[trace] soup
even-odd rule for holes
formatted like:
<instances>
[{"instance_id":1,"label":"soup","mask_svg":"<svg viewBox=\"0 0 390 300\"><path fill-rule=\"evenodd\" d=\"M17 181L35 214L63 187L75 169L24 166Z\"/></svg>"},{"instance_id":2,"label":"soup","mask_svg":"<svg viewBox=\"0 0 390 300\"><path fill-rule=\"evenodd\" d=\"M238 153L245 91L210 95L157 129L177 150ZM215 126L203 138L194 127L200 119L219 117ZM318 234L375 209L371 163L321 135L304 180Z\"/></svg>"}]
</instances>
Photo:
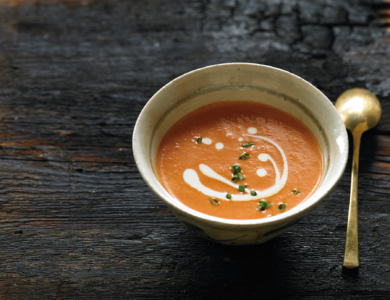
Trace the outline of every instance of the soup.
<instances>
[{"instance_id":1,"label":"soup","mask_svg":"<svg viewBox=\"0 0 390 300\"><path fill-rule=\"evenodd\" d=\"M267 105L246 101L236 101L232 102L219 102L203 106L185 116L171 127L161 141L157 153L157 170L161 183L168 192L188 207L205 214L228 219L255 219L275 216L291 209L307 199L315 190L321 179L323 160L319 145L313 133L300 121L288 113Z\"/></svg>"}]
</instances>

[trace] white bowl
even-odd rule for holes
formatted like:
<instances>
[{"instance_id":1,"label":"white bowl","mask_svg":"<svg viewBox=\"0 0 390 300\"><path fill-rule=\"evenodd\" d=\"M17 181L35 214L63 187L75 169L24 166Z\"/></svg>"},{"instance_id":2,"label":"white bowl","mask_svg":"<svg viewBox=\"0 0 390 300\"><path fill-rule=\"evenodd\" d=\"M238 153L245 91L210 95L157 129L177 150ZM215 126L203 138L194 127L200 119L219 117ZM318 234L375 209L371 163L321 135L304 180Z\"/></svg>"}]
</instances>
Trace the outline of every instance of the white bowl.
<instances>
[{"instance_id":1,"label":"white bowl","mask_svg":"<svg viewBox=\"0 0 390 300\"><path fill-rule=\"evenodd\" d=\"M173 80L158 91L147 103L139 116L133 132L133 151L136 164L143 178L151 189L170 209L182 224L197 235L224 244L249 244L262 243L286 231L324 199L336 185L345 170L348 154L348 139L345 127L339 114L327 97L311 84L299 77L286 71L268 66L244 63L230 63L206 67L185 74ZM156 169L156 154L160 141L169 128L185 115L201 106L218 101L234 101L236 100L246 100L264 103L276 107L293 115L302 121L315 135L320 145L323 155L323 175L317 190L305 201L289 211L270 218L245 220L225 219L204 214L187 207L168 193L160 183Z\"/></svg>"}]
</instances>

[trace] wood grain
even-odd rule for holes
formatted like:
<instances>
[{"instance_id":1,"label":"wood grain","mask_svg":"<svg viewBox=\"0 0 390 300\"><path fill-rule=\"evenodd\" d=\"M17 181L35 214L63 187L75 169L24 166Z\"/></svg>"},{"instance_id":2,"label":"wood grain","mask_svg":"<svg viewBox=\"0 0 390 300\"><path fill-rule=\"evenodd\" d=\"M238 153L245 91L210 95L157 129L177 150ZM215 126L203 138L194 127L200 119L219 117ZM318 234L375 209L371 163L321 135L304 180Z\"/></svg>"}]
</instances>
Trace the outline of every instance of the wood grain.
<instances>
[{"instance_id":1,"label":"wood grain","mask_svg":"<svg viewBox=\"0 0 390 300\"><path fill-rule=\"evenodd\" d=\"M271 299L387 299L390 291L390 208L388 199L390 191L390 80L390 42L383 16L388 4L381 1L236 0L210 1L38 1L0 1L0 299ZM136 118L147 101L160 87L181 74L207 65L234 61L263 63L288 70L313 83L333 101L347 88L364 86L376 93L383 106L383 117L378 127L364 134L361 152L359 191L359 230L361 267L353 273L342 269L350 183L350 162L341 181L330 196L290 231L263 245L246 247L226 247L198 238L187 231L147 187L136 169L132 154L131 137Z\"/></svg>"}]
</instances>

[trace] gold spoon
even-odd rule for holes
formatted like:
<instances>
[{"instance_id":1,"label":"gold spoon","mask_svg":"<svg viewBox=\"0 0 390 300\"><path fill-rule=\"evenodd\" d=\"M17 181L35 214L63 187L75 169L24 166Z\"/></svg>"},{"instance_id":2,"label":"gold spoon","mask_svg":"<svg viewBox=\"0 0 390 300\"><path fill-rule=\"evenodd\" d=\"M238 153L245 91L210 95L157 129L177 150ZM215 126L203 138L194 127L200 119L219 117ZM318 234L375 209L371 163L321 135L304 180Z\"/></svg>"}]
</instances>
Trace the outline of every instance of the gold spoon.
<instances>
[{"instance_id":1,"label":"gold spoon","mask_svg":"<svg viewBox=\"0 0 390 300\"><path fill-rule=\"evenodd\" d=\"M381 106L376 96L368 90L361 88L354 88L346 91L340 95L336 102L335 106L344 121L346 128L350 130L352 134L354 142L353 157L351 184L351 190L349 210L345 249L343 266L350 269L355 268L359 266L358 242L358 207L357 203L358 193L358 177L359 155L361 137L362 133L374 127L379 121L382 111Z\"/></svg>"}]
</instances>

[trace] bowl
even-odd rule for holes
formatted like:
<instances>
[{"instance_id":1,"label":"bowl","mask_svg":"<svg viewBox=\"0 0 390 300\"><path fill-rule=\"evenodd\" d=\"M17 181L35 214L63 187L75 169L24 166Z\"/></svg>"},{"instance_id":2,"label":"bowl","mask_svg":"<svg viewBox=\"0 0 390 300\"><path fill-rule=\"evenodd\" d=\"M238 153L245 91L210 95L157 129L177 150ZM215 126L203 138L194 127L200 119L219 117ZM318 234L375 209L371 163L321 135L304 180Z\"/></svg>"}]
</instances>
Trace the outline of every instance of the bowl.
<instances>
[{"instance_id":1,"label":"bowl","mask_svg":"<svg viewBox=\"0 0 390 300\"><path fill-rule=\"evenodd\" d=\"M223 244L235 245L263 243L288 230L324 199L336 185L344 172L348 155L348 138L344 124L338 112L328 98L310 83L287 71L264 65L244 63L229 63L209 66L189 72L173 80L159 90L147 103L138 117L133 134L133 152L136 164L144 180L150 188L169 208L182 224L195 234L204 238ZM171 126L188 113L204 105L218 101L236 101L245 100L258 102L273 106L291 114L300 120L313 132L319 143L323 156L323 172L321 180L316 190L307 200L290 210L271 218L244 220L226 219L203 214L186 206L168 193L160 183L156 167L156 154L161 139Z\"/></svg>"}]
</instances>

